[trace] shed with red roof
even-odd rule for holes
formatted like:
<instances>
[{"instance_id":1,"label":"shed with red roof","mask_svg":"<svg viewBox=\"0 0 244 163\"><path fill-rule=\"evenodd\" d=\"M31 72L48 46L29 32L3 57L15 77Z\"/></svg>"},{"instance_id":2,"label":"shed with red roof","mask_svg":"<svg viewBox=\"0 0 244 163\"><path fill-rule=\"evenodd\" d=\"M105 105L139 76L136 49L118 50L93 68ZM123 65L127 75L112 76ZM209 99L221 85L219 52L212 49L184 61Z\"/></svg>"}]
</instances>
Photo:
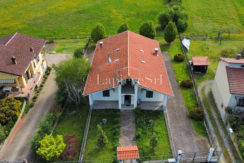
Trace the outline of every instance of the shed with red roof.
<instances>
[{"instance_id":1,"label":"shed with red roof","mask_svg":"<svg viewBox=\"0 0 244 163\"><path fill-rule=\"evenodd\" d=\"M199 73L206 73L207 71L207 69L210 64L208 57L192 57L192 67L194 72Z\"/></svg>"}]
</instances>

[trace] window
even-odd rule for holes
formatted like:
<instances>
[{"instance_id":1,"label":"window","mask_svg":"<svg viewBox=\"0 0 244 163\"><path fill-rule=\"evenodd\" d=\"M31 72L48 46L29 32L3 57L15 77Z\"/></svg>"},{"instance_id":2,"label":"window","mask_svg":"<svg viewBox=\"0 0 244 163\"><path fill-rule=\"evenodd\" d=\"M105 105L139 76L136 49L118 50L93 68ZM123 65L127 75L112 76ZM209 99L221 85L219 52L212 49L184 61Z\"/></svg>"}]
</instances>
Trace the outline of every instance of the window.
<instances>
[{"instance_id":1,"label":"window","mask_svg":"<svg viewBox=\"0 0 244 163\"><path fill-rule=\"evenodd\" d=\"M244 98L240 98L238 101L237 106L244 106Z\"/></svg>"},{"instance_id":2,"label":"window","mask_svg":"<svg viewBox=\"0 0 244 163\"><path fill-rule=\"evenodd\" d=\"M40 58L38 54L37 59L37 64L40 60Z\"/></svg>"},{"instance_id":3,"label":"window","mask_svg":"<svg viewBox=\"0 0 244 163\"><path fill-rule=\"evenodd\" d=\"M153 98L153 91L146 91L146 98Z\"/></svg>"},{"instance_id":4,"label":"window","mask_svg":"<svg viewBox=\"0 0 244 163\"><path fill-rule=\"evenodd\" d=\"M42 71L44 71L45 67L43 63L42 66Z\"/></svg>"},{"instance_id":5,"label":"window","mask_svg":"<svg viewBox=\"0 0 244 163\"><path fill-rule=\"evenodd\" d=\"M35 69L36 67L36 65L34 61L33 60L33 65Z\"/></svg>"},{"instance_id":6,"label":"window","mask_svg":"<svg viewBox=\"0 0 244 163\"><path fill-rule=\"evenodd\" d=\"M109 90L105 90L104 92L103 90L103 96L105 97L109 97L110 95L110 91Z\"/></svg>"}]
</instances>

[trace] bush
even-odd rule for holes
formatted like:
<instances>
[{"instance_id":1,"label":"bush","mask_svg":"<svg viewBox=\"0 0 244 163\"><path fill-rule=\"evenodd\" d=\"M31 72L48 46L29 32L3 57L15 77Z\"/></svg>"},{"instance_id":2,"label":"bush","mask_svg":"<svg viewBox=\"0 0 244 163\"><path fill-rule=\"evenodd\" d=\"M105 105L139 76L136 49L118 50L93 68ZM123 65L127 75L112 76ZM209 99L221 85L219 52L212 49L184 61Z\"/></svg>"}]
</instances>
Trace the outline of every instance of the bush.
<instances>
[{"instance_id":1,"label":"bush","mask_svg":"<svg viewBox=\"0 0 244 163\"><path fill-rule=\"evenodd\" d=\"M177 23L176 21L176 26L179 33L181 33L185 31L186 31L186 30L188 26L188 24L186 19L178 19Z\"/></svg>"},{"instance_id":2,"label":"bush","mask_svg":"<svg viewBox=\"0 0 244 163\"><path fill-rule=\"evenodd\" d=\"M174 41L176 37L177 31L176 26L174 22L170 21L167 25L164 32L164 38L166 41L166 42L170 43Z\"/></svg>"},{"instance_id":3,"label":"bush","mask_svg":"<svg viewBox=\"0 0 244 163\"><path fill-rule=\"evenodd\" d=\"M15 123L16 122L12 120L10 121L9 121L5 127L5 135L8 136Z\"/></svg>"},{"instance_id":4,"label":"bush","mask_svg":"<svg viewBox=\"0 0 244 163\"><path fill-rule=\"evenodd\" d=\"M49 40L45 43L49 44L54 43L54 40L50 39L52 40Z\"/></svg>"},{"instance_id":5,"label":"bush","mask_svg":"<svg viewBox=\"0 0 244 163\"><path fill-rule=\"evenodd\" d=\"M101 24L97 24L95 28L93 29L91 33L91 37L94 42L96 42L104 38L105 38L105 30L103 25Z\"/></svg>"},{"instance_id":6,"label":"bush","mask_svg":"<svg viewBox=\"0 0 244 163\"><path fill-rule=\"evenodd\" d=\"M237 131L239 126L240 126L241 122L241 118L237 115L231 114L230 113L229 120L230 125L234 131Z\"/></svg>"},{"instance_id":7,"label":"bush","mask_svg":"<svg viewBox=\"0 0 244 163\"><path fill-rule=\"evenodd\" d=\"M221 50L220 55L220 56L226 58L230 58L235 57L236 51L234 49L230 48L228 48Z\"/></svg>"},{"instance_id":8,"label":"bush","mask_svg":"<svg viewBox=\"0 0 244 163\"><path fill-rule=\"evenodd\" d=\"M174 57L174 61L179 62L180 62L184 61L185 57L183 54L176 54Z\"/></svg>"},{"instance_id":9,"label":"bush","mask_svg":"<svg viewBox=\"0 0 244 163\"><path fill-rule=\"evenodd\" d=\"M244 56L244 50L243 48L240 52L242 59Z\"/></svg>"},{"instance_id":10,"label":"bush","mask_svg":"<svg viewBox=\"0 0 244 163\"><path fill-rule=\"evenodd\" d=\"M148 23L144 23L140 28L140 34L144 36L149 38L154 39L155 35L156 35L156 31L154 27L152 22L146 22Z\"/></svg>"},{"instance_id":11,"label":"bush","mask_svg":"<svg viewBox=\"0 0 244 163\"><path fill-rule=\"evenodd\" d=\"M64 151L61 156L61 160L67 161L72 160L74 160L77 154L78 154L77 149L77 148L79 144L78 138L77 140L76 135L72 134L68 134L64 136L66 147Z\"/></svg>"},{"instance_id":12,"label":"bush","mask_svg":"<svg viewBox=\"0 0 244 163\"><path fill-rule=\"evenodd\" d=\"M73 56L75 58L81 58L84 54L83 53L83 49L81 48L79 48L75 50Z\"/></svg>"},{"instance_id":13,"label":"bush","mask_svg":"<svg viewBox=\"0 0 244 163\"><path fill-rule=\"evenodd\" d=\"M99 148L103 148L108 142L107 136L105 134L101 126L102 125L97 125L98 132L97 139L97 145Z\"/></svg>"},{"instance_id":14,"label":"bush","mask_svg":"<svg viewBox=\"0 0 244 163\"><path fill-rule=\"evenodd\" d=\"M232 108L228 107L225 108L226 113L231 114L232 114Z\"/></svg>"},{"instance_id":15,"label":"bush","mask_svg":"<svg viewBox=\"0 0 244 163\"><path fill-rule=\"evenodd\" d=\"M202 121L204 118L204 113L202 108L192 108L194 109L190 110L189 115L190 118L195 120L198 121Z\"/></svg>"},{"instance_id":16,"label":"bush","mask_svg":"<svg viewBox=\"0 0 244 163\"><path fill-rule=\"evenodd\" d=\"M15 99L11 97L7 97L3 99L0 103L0 122L2 125L6 125L10 120L14 121L14 119L18 119L21 109L21 103L20 101Z\"/></svg>"},{"instance_id":17,"label":"bush","mask_svg":"<svg viewBox=\"0 0 244 163\"><path fill-rule=\"evenodd\" d=\"M1 124L0 127L0 143L2 143L5 139L6 137L3 126Z\"/></svg>"},{"instance_id":18,"label":"bush","mask_svg":"<svg viewBox=\"0 0 244 163\"><path fill-rule=\"evenodd\" d=\"M163 13L159 16L158 21L161 26L162 29L165 29L166 26L171 19L169 13L170 12L166 12L164 13Z\"/></svg>"},{"instance_id":19,"label":"bush","mask_svg":"<svg viewBox=\"0 0 244 163\"><path fill-rule=\"evenodd\" d=\"M129 28L127 24L122 24L119 28L117 32L118 33L120 33L128 30Z\"/></svg>"},{"instance_id":20,"label":"bush","mask_svg":"<svg viewBox=\"0 0 244 163\"><path fill-rule=\"evenodd\" d=\"M192 88L193 87L193 83L192 80L188 79L185 79L181 81L180 86L186 88Z\"/></svg>"},{"instance_id":21,"label":"bush","mask_svg":"<svg viewBox=\"0 0 244 163\"><path fill-rule=\"evenodd\" d=\"M154 151L155 148L158 144L158 140L156 136L155 135L151 138L150 143L151 147Z\"/></svg>"}]
</instances>

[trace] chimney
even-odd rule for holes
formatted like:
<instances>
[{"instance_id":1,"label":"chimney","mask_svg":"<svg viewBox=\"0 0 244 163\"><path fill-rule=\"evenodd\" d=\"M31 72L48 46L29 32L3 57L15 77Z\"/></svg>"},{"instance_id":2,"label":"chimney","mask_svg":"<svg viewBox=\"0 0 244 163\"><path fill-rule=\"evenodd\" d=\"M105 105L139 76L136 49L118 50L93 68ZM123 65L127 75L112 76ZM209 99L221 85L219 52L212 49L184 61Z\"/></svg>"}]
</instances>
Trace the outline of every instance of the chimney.
<instances>
[{"instance_id":1,"label":"chimney","mask_svg":"<svg viewBox=\"0 0 244 163\"><path fill-rule=\"evenodd\" d=\"M11 57L12 63L13 64L17 64L17 62L15 56L13 56Z\"/></svg>"},{"instance_id":2,"label":"chimney","mask_svg":"<svg viewBox=\"0 0 244 163\"><path fill-rule=\"evenodd\" d=\"M155 48L155 54L157 57L158 53L158 48Z\"/></svg>"},{"instance_id":3,"label":"chimney","mask_svg":"<svg viewBox=\"0 0 244 163\"><path fill-rule=\"evenodd\" d=\"M30 51L31 52L33 52L34 54L34 50L31 46Z\"/></svg>"},{"instance_id":4,"label":"chimney","mask_svg":"<svg viewBox=\"0 0 244 163\"><path fill-rule=\"evenodd\" d=\"M104 47L103 46L103 42L101 40L100 42L100 48Z\"/></svg>"},{"instance_id":5,"label":"chimney","mask_svg":"<svg viewBox=\"0 0 244 163\"><path fill-rule=\"evenodd\" d=\"M241 58L241 54L237 54L236 56L236 60L242 59Z\"/></svg>"}]
</instances>

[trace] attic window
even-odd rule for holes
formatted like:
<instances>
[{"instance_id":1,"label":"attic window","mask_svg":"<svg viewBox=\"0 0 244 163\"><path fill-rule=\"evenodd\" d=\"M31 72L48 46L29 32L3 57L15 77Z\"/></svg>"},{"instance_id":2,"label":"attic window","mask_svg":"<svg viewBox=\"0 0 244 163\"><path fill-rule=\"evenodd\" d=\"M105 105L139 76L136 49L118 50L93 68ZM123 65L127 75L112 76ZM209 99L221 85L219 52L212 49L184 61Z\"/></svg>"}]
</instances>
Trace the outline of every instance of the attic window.
<instances>
[{"instance_id":1,"label":"attic window","mask_svg":"<svg viewBox=\"0 0 244 163\"><path fill-rule=\"evenodd\" d=\"M114 62L117 62L115 63L119 62L119 59L115 59Z\"/></svg>"},{"instance_id":2,"label":"attic window","mask_svg":"<svg viewBox=\"0 0 244 163\"><path fill-rule=\"evenodd\" d=\"M108 60L110 64L111 62L111 58L109 56Z\"/></svg>"},{"instance_id":3,"label":"attic window","mask_svg":"<svg viewBox=\"0 0 244 163\"><path fill-rule=\"evenodd\" d=\"M143 59L141 62L141 63L145 64L146 63Z\"/></svg>"},{"instance_id":4,"label":"attic window","mask_svg":"<svg viewBox=\"0 0 244 163\"><path fill-rule=\"evenodd\" d=\"M117 48L114 50L118 51L121 49Z\"/></svg>"},{"instance_id":5,"label":"attic window","mask_svg":"<svg viewBox=\"0 0 244 163\"><path fill-rule=\"evenodd\" d=\"M144 50L141 49L140 52L143 53L144 53Z\"/></svg>"}]
</instances>

